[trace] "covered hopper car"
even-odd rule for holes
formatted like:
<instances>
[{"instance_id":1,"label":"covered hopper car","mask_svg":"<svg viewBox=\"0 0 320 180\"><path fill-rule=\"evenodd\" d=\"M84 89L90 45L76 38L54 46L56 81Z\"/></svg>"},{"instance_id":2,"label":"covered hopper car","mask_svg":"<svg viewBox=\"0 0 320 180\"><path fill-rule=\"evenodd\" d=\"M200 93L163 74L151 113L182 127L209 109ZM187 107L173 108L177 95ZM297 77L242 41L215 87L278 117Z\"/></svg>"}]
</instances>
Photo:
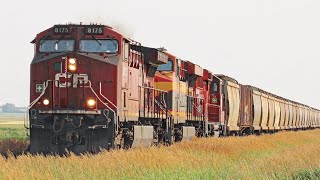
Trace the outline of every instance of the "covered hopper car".
<instances>
[{"instance_id":1,"label":"covered hopper car","mask_svg":"<svg viewBox=\"0 0 320 180\"><path fill-rule=\"evenodd\" d=\"M318 110L296 102L291 101L251 86L239 84L235 79L222 75L216 75L209 69L205 69L195 64L191 61L181 59L162 48L156 48L146 47L135 41L126 37L108 26L93 24L89 25L75 24L56 25L39 33L33 41L35 52L30 68L30 104L28 108L28 115L25 121L25 127L30 131L30 144L28 150L32 153L44 153L63 154L68 151L78 154L86 152L96 153L103 149L124 148L162 144L168 144L197 137L237 135L279 131L283 130L317 128L320 124L320 114Z\"/></svg>"}]
</instances>

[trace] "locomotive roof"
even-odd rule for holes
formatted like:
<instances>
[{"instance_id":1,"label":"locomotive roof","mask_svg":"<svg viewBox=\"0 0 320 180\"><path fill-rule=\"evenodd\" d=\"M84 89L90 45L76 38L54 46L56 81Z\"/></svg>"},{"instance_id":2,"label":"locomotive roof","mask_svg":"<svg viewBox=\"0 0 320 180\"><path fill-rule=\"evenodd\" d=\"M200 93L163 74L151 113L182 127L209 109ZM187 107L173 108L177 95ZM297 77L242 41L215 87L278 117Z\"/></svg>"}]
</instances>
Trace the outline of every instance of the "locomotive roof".
<instances>
[{"instance_id":1,"label":"locomotive roof","mask_svg":"<svg viewBox=\"0 0 320 180\"><path fill-rule=\"evenodd\" d=\"M127 37L121 33L114 29L110 26L106 25L99 23L101 24L96 23L82 24L81 22L78 24L71 23L61 24L56 24L51 27L50 27L44 31L50 30L56 26L62 26L79 27L105 27L117 33L122 35L124 38L137 44L139 44L139 43ZM34 38L30 43L34 44L35 42L36 44L36 38Z\"/></svg>"},{"instance_id":2,"label":"locomotive roof","mask_svg":"<svg viewBox=\"0 0 320 180\"><path fill-rule=\"evenodd\" d=\"M80 27L84 27L97 26L101 26L106 27L112 29L114 29L110 26L106 25L99 23L101 24L96 23L84 24L80 23L78 24L69 23L65 24L56 24L52 27L57 26L67 26Z\"/></svg>"},{"instance_id":3,"label":"locomotive roof","mask_svg":"<svg viewBox=\"0 0 320 180\"><path fill-rule=\"evenodd\" d=\"M218 78L222 79L233 82L237 84L239 84L238 81L233 78L230 77L223 74L215 74L215 76L220 77Z\"/></svg>"}]
</instances>

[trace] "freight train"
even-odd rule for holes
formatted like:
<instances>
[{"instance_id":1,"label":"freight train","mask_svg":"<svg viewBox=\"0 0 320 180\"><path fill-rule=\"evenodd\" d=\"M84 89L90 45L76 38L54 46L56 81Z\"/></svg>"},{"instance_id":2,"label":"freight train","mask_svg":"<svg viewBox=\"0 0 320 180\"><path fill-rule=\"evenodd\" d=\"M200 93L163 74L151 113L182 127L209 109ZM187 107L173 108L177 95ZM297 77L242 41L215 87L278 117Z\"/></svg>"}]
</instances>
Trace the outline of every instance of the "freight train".
<instances>
[{"instance_id":1,"label":"freight train","mask_svg":"<svg viewBox=\"0 0 320 180\"><path fill-rule=\"evenodd\" d=\"M77 154L88 152L95 153L104 149L125 148L163 144L167 145L184 140L188 140L194 137L220 136L275 132L282 130L294 130L320 127L320 111L310 107L267 92L255 87L240 84L234 79L224 75L215 74L211 71L189 61L181 59L162 48L146 47L105 25L92 24L88 25L78 24L68 24L66 25L56 25L39 33L33 41L35 54L30 67L30 101L25 126L29 131L30 143L28 150L32 153L44 153L63 154L67 152L73 152Z\"/></svg>"}]
</instances>

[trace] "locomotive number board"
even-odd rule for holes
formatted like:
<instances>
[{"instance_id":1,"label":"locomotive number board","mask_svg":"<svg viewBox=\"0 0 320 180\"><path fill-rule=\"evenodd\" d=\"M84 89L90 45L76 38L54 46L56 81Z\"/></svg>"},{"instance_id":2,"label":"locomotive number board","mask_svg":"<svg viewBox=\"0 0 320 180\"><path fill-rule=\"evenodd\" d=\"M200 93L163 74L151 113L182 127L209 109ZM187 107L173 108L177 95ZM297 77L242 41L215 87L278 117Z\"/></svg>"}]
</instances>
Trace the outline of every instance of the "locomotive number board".
<instances>
[{"instance_id":1,"label":"locomotive number board","mask_svg":"<svg viewBox=\"0 0 320 180\"><path fill-rule=\"evenodd\" d=\"M58 26L54 26L53 29L54 33L57 34L71 34L71 30L70 26L60 25L56 25Z\"/></svg>"},{"instance_id":2,"label":"locomotive number board","mask_svg":"<svg viewBox=\"0 0 320 180\"><path fill-rule=\"evenodd\" d=\"M104 27L102 26L89 26L84 28L84 33L87 35L103 35L104 33Z\"/></svg>"}]
</instances>

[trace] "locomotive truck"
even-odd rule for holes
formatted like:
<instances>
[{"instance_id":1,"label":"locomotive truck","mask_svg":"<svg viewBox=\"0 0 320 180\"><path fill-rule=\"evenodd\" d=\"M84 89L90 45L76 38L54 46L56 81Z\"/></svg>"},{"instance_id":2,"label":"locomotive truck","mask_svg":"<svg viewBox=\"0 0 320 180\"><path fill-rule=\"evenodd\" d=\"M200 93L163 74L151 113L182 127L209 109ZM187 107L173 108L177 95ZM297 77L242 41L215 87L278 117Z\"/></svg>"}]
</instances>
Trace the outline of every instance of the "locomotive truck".
<instances>
[{"instance_id":1,"label":"locomotive truck","mask_svg":"<svg viewBox=\"0 0 320 180\"><path fill-rule=\"evenodd\" d=\"M28 150L32 153L41 153L64 154L69 151L78 154L87 152L96 153L103 149L124 148L162 144L168 144L197 137L238 135L267 132L275 132L281 130L315 128L320 126L320 114L318 110L272 94L255 87L240 84L234 79L224 75L217 75L187 60L183 60L161 48L146 47L105 25L92 24L88 25L78 24L69 24L65 25L56 25L39 33L33 41L35 54L30 67L30 103L25 124L30 133L30 144Z\"/></svg>"}]
</instances>

